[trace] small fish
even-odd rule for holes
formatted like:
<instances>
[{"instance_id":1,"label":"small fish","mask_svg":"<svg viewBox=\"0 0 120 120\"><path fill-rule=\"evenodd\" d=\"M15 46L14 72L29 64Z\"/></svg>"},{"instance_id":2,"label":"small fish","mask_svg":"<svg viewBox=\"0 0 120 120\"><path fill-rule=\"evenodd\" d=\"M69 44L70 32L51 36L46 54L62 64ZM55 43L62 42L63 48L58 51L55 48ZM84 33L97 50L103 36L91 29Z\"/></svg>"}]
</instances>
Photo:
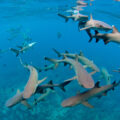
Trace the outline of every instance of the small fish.
<instances>
[{"instance_id":1,"label":"small fish","mask_svg":"<svg viewBox=\"0 0 120 120\"><path fill-rule=\"evenodd\" d=\"M114 87L118 86L120 84L120 80L117 84L115 81L111 84L110 85L102 86L100 88L99 84L99 80L95 85L95 87L82 93L77 93L77 95L69 98L63 101L61 105L63 106L61 107L71 107L75 106L79 104L83 104L85 106L89 108L94 108L94 106L92 106L92 105L88 103L88 100L94 97L98 97L99 98L103 96L106 96L108 91L113 90L114 90Z\"/></svg>"}]
</instances>

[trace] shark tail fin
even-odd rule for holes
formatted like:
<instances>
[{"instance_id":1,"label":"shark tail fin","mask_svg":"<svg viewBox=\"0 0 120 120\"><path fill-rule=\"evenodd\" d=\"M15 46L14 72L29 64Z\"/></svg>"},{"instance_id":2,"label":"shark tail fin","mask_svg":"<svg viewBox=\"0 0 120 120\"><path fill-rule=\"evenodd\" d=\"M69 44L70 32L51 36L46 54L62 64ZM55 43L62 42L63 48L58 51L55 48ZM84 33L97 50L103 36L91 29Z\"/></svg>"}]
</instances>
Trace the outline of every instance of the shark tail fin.
<instances>
[{"instance_id":1,"label":"shark tail fin","mask_svg":"<svg viewBox=\"0 0 120 120\"><path fill-rule=\"evenodd\" d=\"M58 86L65 92L66 91L64 87L70 83L72 81L65 81Z\"/></svg>"},{"instance_id":2,"label":"shark tail fin","mask_svg":"<svg viewBox=\"0 0 120 120\"><path fill-rule=\"evenodd\" d=\"M16 58L19 54L19 50L13 49L15 48L10 48L10 50L14 52L15 54L16 52Z\"/></svg>"},{"instance_id":3,"label":"shark tail fin","mask_svg":"<svg viewBox=\"0 0 120 120\"><path fill-rule=\"evenodd\" d=\"M61 57L61 55L59 51L57 51L54 47L53 50L58 56L59 57Z\"/></svg>"},{"instance_id":4,"label":"shark tail fin","mask_svg":"<svg viewBox=\"0 0 120 120\"><path fill-rule=\"evenodd\" d=\"M65 19L65 22L68 22L68 17L59 13L58 12L58 16L59 16Z\"/></svg>"},{"instance_id":5,"label":"shark tail fin","mask_svg":"<svg viewBox=\"0 0 120 120\"><path fill-rule=\"evenodd\" d=\"M48 84L53 85L53 81L51 79ZM50 87L50 89L54 90L54 87Z\"/></svg>"}]
</instances>

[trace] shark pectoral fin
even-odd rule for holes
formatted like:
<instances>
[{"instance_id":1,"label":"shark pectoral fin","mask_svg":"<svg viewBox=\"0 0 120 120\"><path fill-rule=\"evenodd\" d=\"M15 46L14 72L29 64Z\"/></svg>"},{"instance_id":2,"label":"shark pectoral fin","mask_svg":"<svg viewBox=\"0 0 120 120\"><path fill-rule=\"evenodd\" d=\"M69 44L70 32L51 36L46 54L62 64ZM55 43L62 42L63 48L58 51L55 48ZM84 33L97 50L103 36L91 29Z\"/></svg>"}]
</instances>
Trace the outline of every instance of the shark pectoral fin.
<instances>
[{"instance_id":1,"label":"shark pectoral fin","mask_svg":"<svg viewBox=\"0 0 120 120\"><path fill-rule=\"evenodd\" d=\"M84 69L88 67L88 65L84 65L83 67Z\"/></svg>"},{"instance_id":2,"label":"shark pectoral fin","mask_svg":"<svg viewBox=\"0 0 120 120\"><path fill-rule=\"evenodd\" d=\"M71 65L69 65L69 68L72 69L74 67Z\"/></svg>"},{"instance_id":3,"label":"shark pectoral fin","mask_svg":"<svg viewBox=\"0 0 120 120\"><path fill-rule=\"evenodd\" d=\"M40 84L47 79L47 77L43 78L42 80L38 80L37 86L38 85Z\"/></svg>"},{"instance_id":4,"label":"shark pectoral fin","mask_svg":"<svg viewBox=\"0 0 120 120\"><path fill-rule=\"evenodd\" d=\"M94 71L88 74L92 75L96 73L96 72L97 71Z\"/></svg>"},{"instance_id":5,"label":"shark pectoral fin","mask_svg":"<svg viewBox=\"0 0 120 120\"><path fill-rule=\"evenodd\" d=\"M94 108L94 106L93 106L86 101L85 101L80 104L82 104L87 107L90 108Z\"/></svg>"},{"instance_id":6,"label":"shark pectoral fin","mask_svg":"<svg viewBox=\"0 0 120 120\"><path fill-rule=\"evenodd\" d=\"M81 28L80 31L90 29L92 27L83 27L85 28Z\"/></svg>"},{"instance_id":7,"label":"shark pectoral fin","mask_svg":"<svg viewBox=\"0 0 120 120\"><path fill-rule=\"evenodd\" d=\"M33 107L29 104L28 103L26 100L22 100L24 101L21 101L21 105L22 104L28 108L29 109L31 109Z\"/></svg>"}]
</instances>

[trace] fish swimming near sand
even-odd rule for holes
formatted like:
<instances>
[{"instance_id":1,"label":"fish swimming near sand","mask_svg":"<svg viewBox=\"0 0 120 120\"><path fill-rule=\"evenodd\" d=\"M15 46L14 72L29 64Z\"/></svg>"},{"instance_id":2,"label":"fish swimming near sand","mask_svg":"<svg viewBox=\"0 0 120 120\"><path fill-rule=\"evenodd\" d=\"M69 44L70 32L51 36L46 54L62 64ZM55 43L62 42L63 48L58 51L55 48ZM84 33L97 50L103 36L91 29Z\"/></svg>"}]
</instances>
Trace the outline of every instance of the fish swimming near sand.
<instances>
[{"instance_id":1,"label":"fish swimming near sand","mask_svg":"<svg viewBox=\"0 0 120 120\"><path fill-rule=\"evenodd\" d=\"M95 73L90 72L92 73L88 73L84 68L81 63L78 62L78 57L77 55L75 60L73 59L67 58L69 57L64 56L64 59L60 60L50 59L52 58L45 57L45 60L47 60L55 64L56 68L57 67L59 63L64 63L64 65L65 65L69 64L74 70L76 74L76 79L77 79L79 84L85 88L93 88L94 86L94 81L91 76L91 75Z\"/></svg>"},{"instance_id":2,"label":"fish swimming near sand","mask_svg":"<svg viewBox=\"0 0 120 120\"><path fill-rule=\"evenodd\" d=\"M111 26L113 27L113 29L112 33L107 33L103 34L105 33L99 33L96 29L95 34L96 35L88 34L90 37L89 43L90 42L91 42L94 37L96 39L96 43L98 43L101 38L103 40L105 45L109 43L110 42L119 43L120 45L120 33L116 27L115 26Z\"/></svg>"},{"instance_id":3,"label":"fish swimming near sand","mask_svg":"<svg viewBox=\"0 0 120 120\"><path fill-rule=\"evenodd\" d=\"M113 84L102 86L100 88L99 83L101 82L98 81L95 85L95 87L82 93L78 93L78 94L63 101L61 105L63 106L61 107L71 107L75 106L79 104L82 104L87 107L92 108L94 107L92 105L88 103L88 100L94 97L98 97L99 98L103 96L106 96L108 91L113 90L115 89L113 88L117 86L120 84L120 80L117 84L115 81L112 83Z\"/></svg>"}]
</instances>

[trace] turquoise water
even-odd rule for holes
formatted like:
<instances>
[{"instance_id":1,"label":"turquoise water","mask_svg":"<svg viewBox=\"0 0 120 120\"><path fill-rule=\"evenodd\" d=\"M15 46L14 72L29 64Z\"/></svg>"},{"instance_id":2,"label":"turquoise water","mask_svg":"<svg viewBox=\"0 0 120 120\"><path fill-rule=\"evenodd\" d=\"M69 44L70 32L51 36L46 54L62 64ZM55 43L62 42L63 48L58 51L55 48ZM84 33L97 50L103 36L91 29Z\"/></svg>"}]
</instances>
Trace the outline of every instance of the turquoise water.
<instances>
[{"instance_id":1,"label":"turquoise water","mask_svg":"<svg viewBox=\"0 0 120 120\"><path fill-rule=\"evenodd\" d=\"M4 50L11 48L16 48L16 45L21 45L24 41L24 35L28 36L32 39L31 42L37 42L37 44L23 54L20 55L23 61L29 64L40 67L44 67L45 64L51 64L43 59L44 57L57 58L56 54L52 50L52 48L56 48L58 51L63 52L66 50L72 53L78 53L79 55L80 49L86 57L93 61L97 64L99 68L104 67L113 75L112 80L119 81L119 73L114 73L113 70L119 68L119 62L120 58L119 54L120 46L119 44L111 43L105 46L102 40L96 44L94 39L92 43L88 43L89 37L85 31L78 32L78 23L71 20L65 23L63 19L58 16L57 13L65 13L65 11L76 5L76 0L50 0L52 1L44 0L0 0L0 37L1 41L0 48ZM94 98L89 101L94 106L93 110L82 105L81 104L70 108L61 108L61 102L65 99L74 95L79 91L84 91L84 89L82 88L74 81L65 87L66 92L61 91L59 88L55 88L55 92L51 92L45 99L39 103L31 110L27 110L23 105L19 104L11 108L7 108L4 103L11 97L16 94L18 88L22 91L29 78L29 73L20 63L19 59L12 51L8 50L8 52L2 53L0 55L0 92L0 120L40 120L105 120L120 120L120 103L119 105L120 97L120 86L116 87L114 91L109 91L107 96L103 97L100 99ZM120 3L112 0L94 0L91 6L84 7L84 10L79 13L81 13L90 16L91 13L94 19L103 21L111 25L115 25L120 32L120 8ZM46 76L48 77L45 83L52 79L54 83L60 83L69 78L74 76L74 72L67 67L61 66L54 70L39 72L39 80ZM99 78L99 73L97 73L92 77L96 82ZM34 101L34 97L36 98L40 95L36 95L29 99L30 104ZM84 1L89 3L91 1ZM60 33L60 39L58 36Z\"/></svg>"}]
</instances>

